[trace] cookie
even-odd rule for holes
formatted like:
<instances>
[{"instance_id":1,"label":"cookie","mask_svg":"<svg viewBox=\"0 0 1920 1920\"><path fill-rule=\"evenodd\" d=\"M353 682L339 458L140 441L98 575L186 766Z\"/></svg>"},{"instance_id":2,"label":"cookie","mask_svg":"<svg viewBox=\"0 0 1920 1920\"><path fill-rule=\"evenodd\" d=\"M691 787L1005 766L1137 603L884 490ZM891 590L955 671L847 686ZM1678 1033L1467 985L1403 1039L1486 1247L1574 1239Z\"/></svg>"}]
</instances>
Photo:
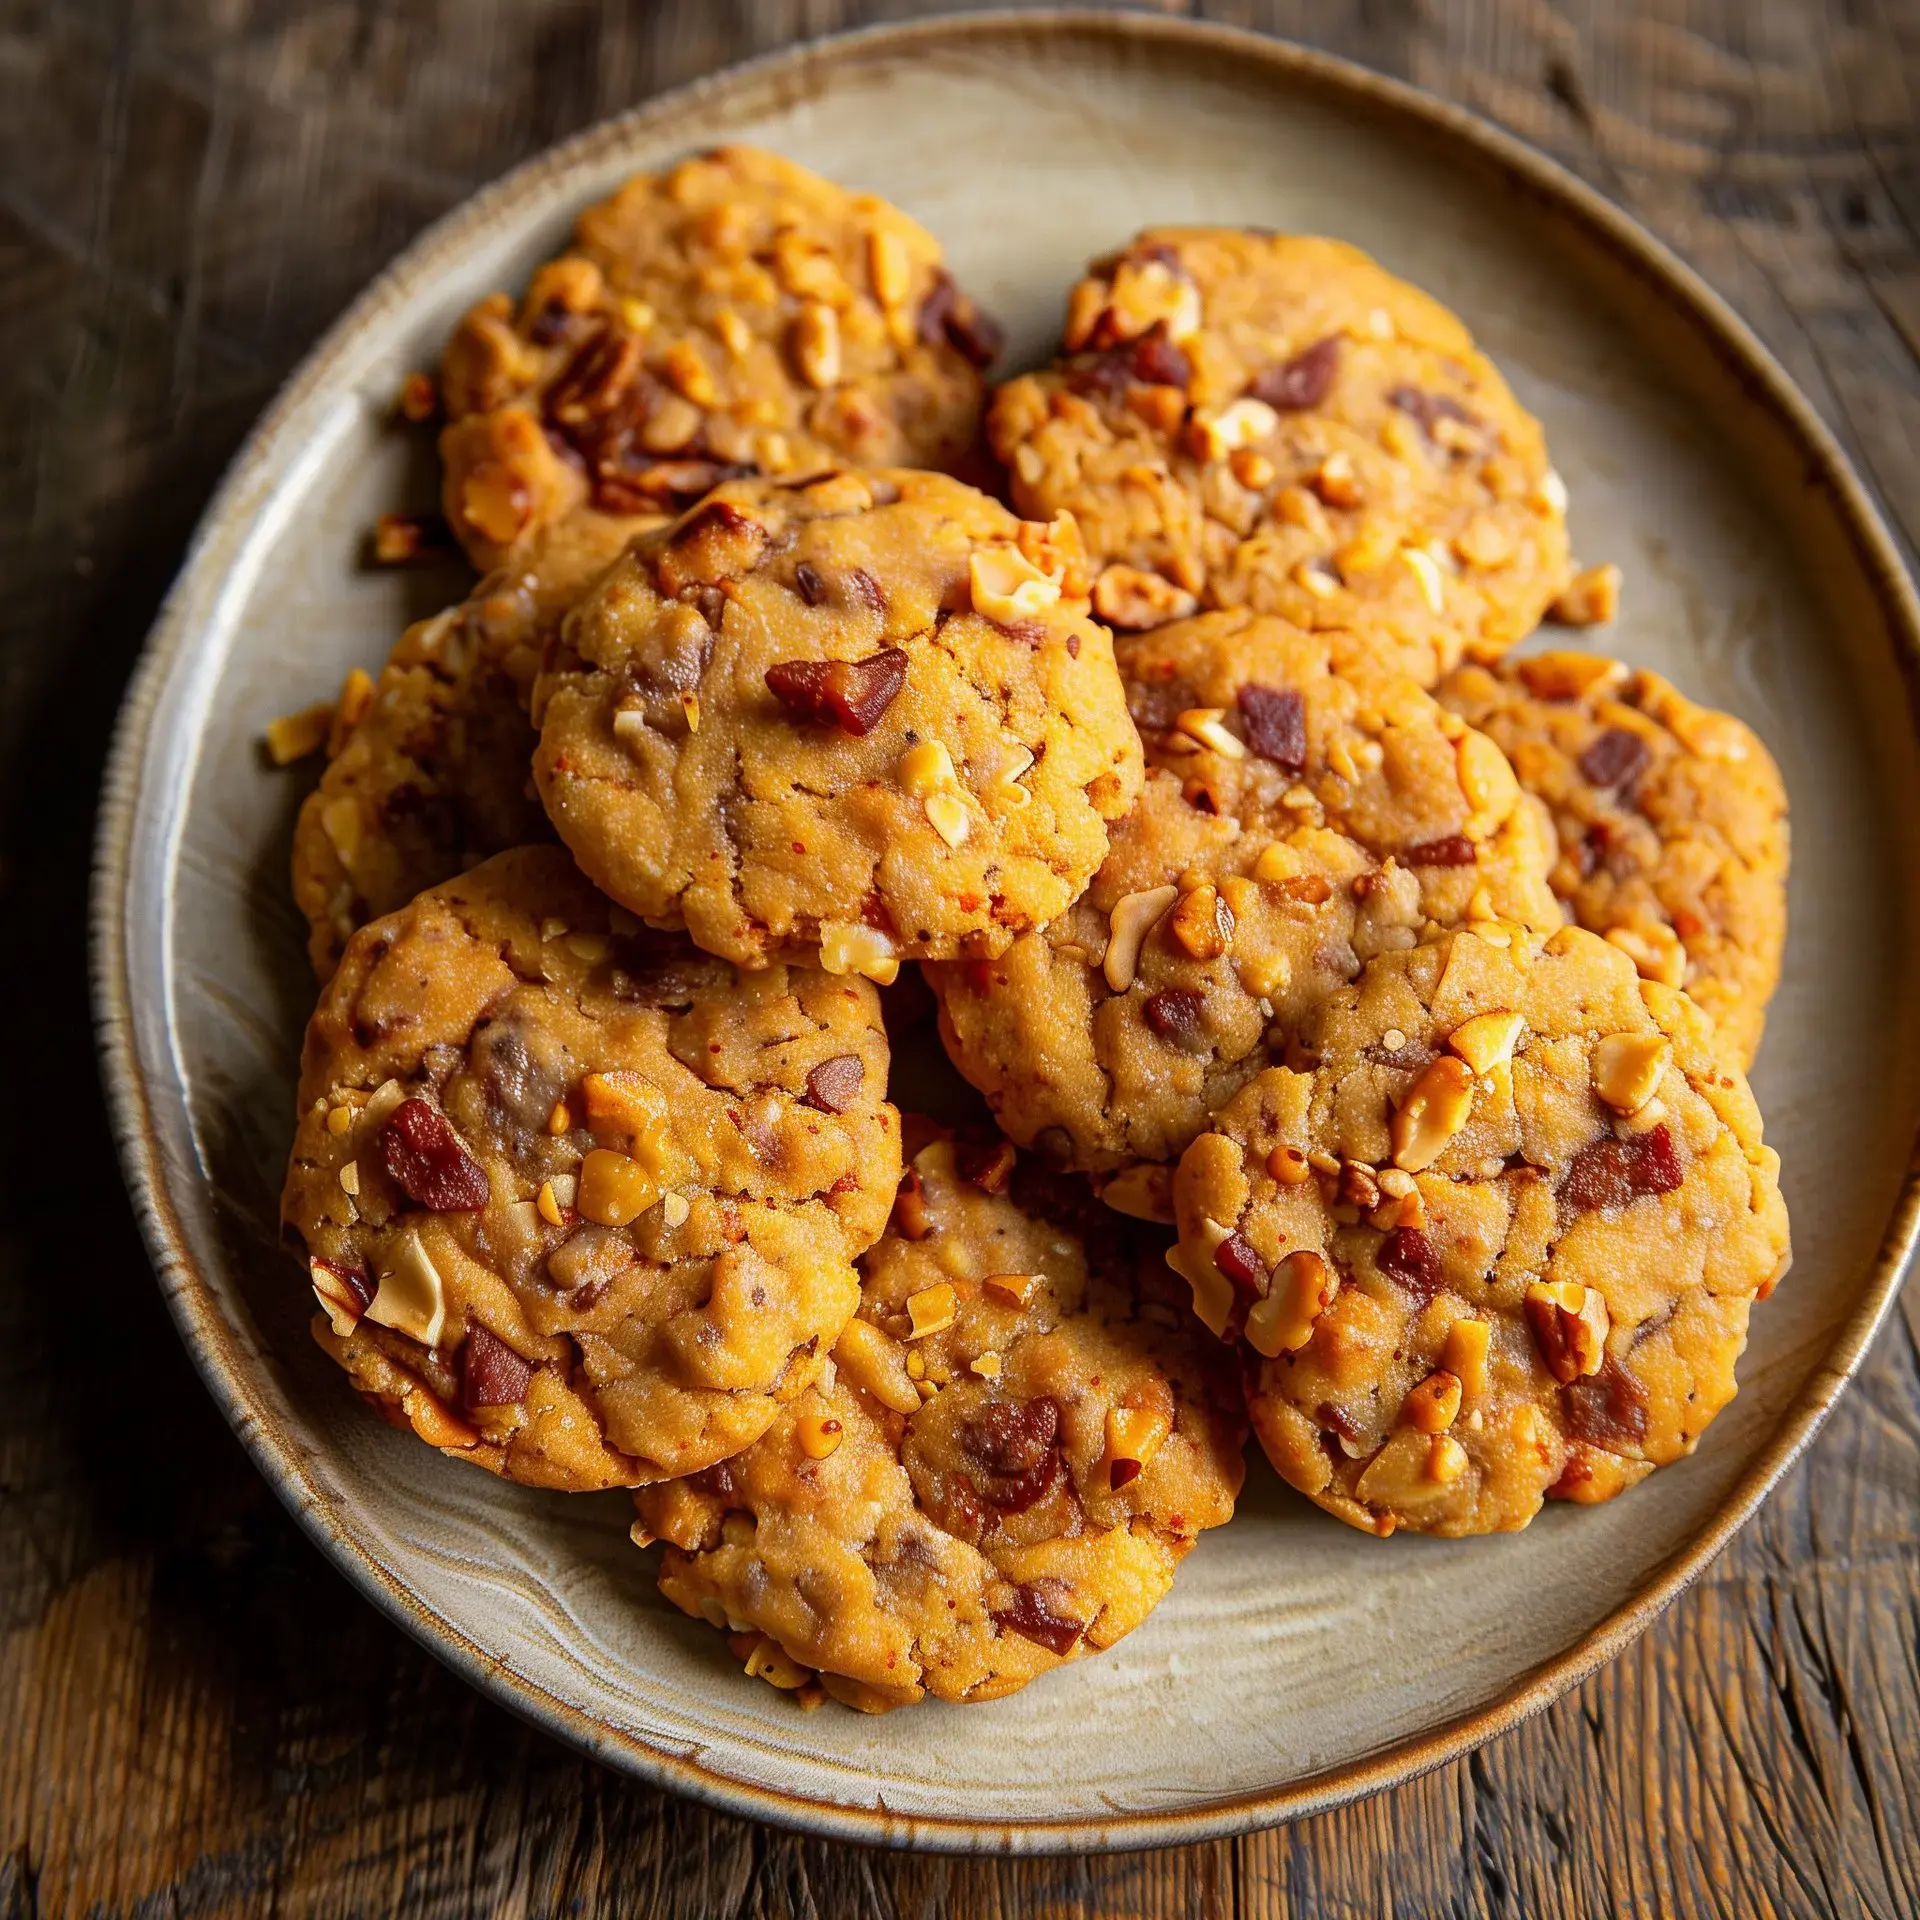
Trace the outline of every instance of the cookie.
<instances>
[{"instance_id":1,"label":"cookie","mask_svg":"<svg viewBox=\"0 0 1920 1920\"><path fill-rule=\"evenodd\" d=\"M998 351L999 330L954 284L929 233L876 195L848 192L785 160L747 147L723 147L627 184L580 216L570 250L538 270L517 312L504 293L480 302L451 337L441 367L445 514L477 565L488 566L535 525L588 503L606 512L677 511L726 478L851 464L950 467L977 441L984 368Z\"/></svg>"},{"instance_id":2,"label":"cookie","mask_svg":"<svg viewBox=\"0 0 1920 1920\"><path fill-rule=\"evenodd\" d=\"M1147 1250L1083 1189L1017 1158L1008 1143L957 1143L943 1136L916 1153L888 1233L862 1261L861 1307L834 1349L834 1368L746 1452L697 1478L642 1491L635 1538L666 1540L660 1587L677 1606L742 1636L749 1671L788 1688L818 1683L846 1703L874 1712L922 1698L975 1702L1002 1697L1065 1660L1108 1647L1148 1615L1201 1530L1227 1521L1241 1482L1244 1429L1236 1381Z\"/></svg>"},{"instance_id":3,"label":"cookie","mask_svg":"<svg viewBox=\"0 0 1920 1920\"><path fill-rule=\"evenodd\" d=\"M1550 840L1499 751L1409 679L1372 668L1352 635L1309 631L1240 608L1124 639L1117 650L1151 771L1143 798L1113 832L1111 853L1089 889L1065 914L996 957L929 968L951 1056L1012 1137L1061 1163L1093 1171L1177 1159L1217 1105L1284 1052L1295 1027L1376 953L1413 944L1424 929L1499 916L1553 930L1563 917L1546 883ZM1113 1196L1162 1190L1165 1183L1133 1183Z\"/></svg>"},{"instance_id":4,"label":"cookie","mask_svg":"<svg viewBox=\"0 0 1920 1920\"><path fill-rule=\"evenodd\" d=\"M1622 948L1647 977L1680 987L1715 1020L1744 1069L1758 1050L1768 1001L1777 984L1785 938L1789 836L1785 787L1765 747L1744 723L1691 702L1661 677L1592 654L1558 651L1503 665L1498 672L1463 666L1438 691L1445 705L1501 744L1525 788L1547 804L1556 827L1558 855L1550 881L1577 921Z\"/></svg>"},{"instance_id":5,"label":"cookie","mask_svg":"<svg viewBox=\"0 0 1920 1920\"><path fill-rule=\"evenodd\" d=\"M357 698L342 698L341 741L297 819L291 859L294 899L309 923L309 956L322 982L329 977L353 931L494 853L552 837L530 781L535 736L526 712L546 639L567 608L651 517L621 518L585 511L534 532L463 603L407 628L376 683L359 676Z\"/></svg>"},{"instance_id":6,"label":"cookie","mask_svg":"<svg viewBox=\"0 0 1920 1920\"><path fill-rule=\"evenodd\" d=\"M1549 464L1543 434L1454 315L1353 248L1331 240L1217 228L1151 229L1076 285L1068 306L1063 357L1052 368L1007 382L990 405L988 432L1021 513L1040 519L1071 510L1096 563L1095 612L1115 628L1148 628L1207 607L1244 606L1360 635L1378 662L1432 685L1462 654L1495 655L1532 630L1569 578L1564 486Z\"/></svg>"},{"instance_id":7,"label":"cookie","mask_svg":"<svg viewBox=\"0 0 1920 1920\"><path fill-rule=\"evenodd\" d=\"M304 1245L322 1313L314 1332L360 1387L434 1446L518 1481L568 1489L629 1485L703 1468L749 1444L817 1378L859 1295L852 1259L881 1233L899 1174L898 1115L884 1100L889 1058L871 985L780 967L747 976L613 913L555 846L504 853L354 935L307 1031L283 1221Z\"/></svg>"},{"instance_id":8,"label":"cookie","mask_svg":"<svg viewBox=\"0 0 1920 1920\"><path fill-rule=\"evenodd\" d=\"M1763 1144L1760 1113L1723 1037L1681 991L1639 978L1626 955L1585 929L1567 927L1543 942L1519 929L1464 930L1376 960L1306 1026L1298 1071L1276 1067L1249 1083L1186 1152L1175 1178L1179 1265L1205 1322L1250 1349L1254 1430L1282 1476L1329 1511L1363 1530L1474 1534L1525 1527L1546 1498L1604 1501L1688 1452L1733 1393L1750 1310L1786 1270L1789 1243L1776 1154Z\"/></svg>"},{"instance_id":9,"label":"cookie","mask_svg":"<svg viewBox=\"0 0 1920 1920\"><path fill-rule=\"evenodd\" d=\"M1071 521L1034 526L956 480L921 472L845 472L804 482L732 482L671 526L638 540L569 619L536 695L538 789L560 834L598 885L653 925L686 927L701 947L746 966L817 953L826 967L889 980L903 958L992 952L1064 910L1107 852L1107 822L1123 814L1140 786L1140 757L1106 631L1088 617L1082 559Z\"/></svg>"}]
</instances>

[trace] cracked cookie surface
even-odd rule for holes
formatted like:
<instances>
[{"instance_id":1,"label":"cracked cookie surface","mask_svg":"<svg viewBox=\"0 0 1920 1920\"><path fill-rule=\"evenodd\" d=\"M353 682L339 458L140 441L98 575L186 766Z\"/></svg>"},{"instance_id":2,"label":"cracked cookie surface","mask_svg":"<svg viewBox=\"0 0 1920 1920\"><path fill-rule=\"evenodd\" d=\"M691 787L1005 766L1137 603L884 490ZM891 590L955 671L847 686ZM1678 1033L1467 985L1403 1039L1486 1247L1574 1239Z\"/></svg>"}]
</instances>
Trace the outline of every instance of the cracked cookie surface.
<instances>
[{"instance_id":1,"label":"cracked cookie surface","mask_svg":"<svg viewBox=\"0 0 1920 1920\"><path fill-rule=\"evenodd\" d=\"M1464 666L1437 689L1443 703L1502 745L1525 788L1547 804L1559 845L1550 883L1579 923L1619 944L1647 976L1685 989L1732 1045L1743 1068L1751 1063L1763 1033L1766 1005L1778 982L1785 939L1789 833L1785 787L1766 747L1742 721L1691 702L1660 676L1594 655L1560 650L1489 669Z\"/></svg>"},{"instance_id":2,"label":"cracked cookie surface","mask_svg":"<svg viewBox=\"0 0 1920 1920\"><path fill-rule=\"evenodd\" d=\"M787 473L843 464L948 467L965 458L977 439L984 367L998 350L999 331L951 282L934 239L913 220L875 195L849 192L773 154L730 145L634 180L580 216L571 249L537 271L519 309L501 293L470 312L447 344L439 383L449 419L441 438L446 518L482 567L534 526L587 503L609 513L676 512L722 480L750 472Z\"/></svg>"},{"instance_id":3,"label":"cracked cookie surface","mask_svg":"<svg viewBox=\"0 0 1920 1920\"><path fill-rule=\"evenodd\" d=\"M699 946L745 965L815 952L830 969L889 979L901 959L994 951L1066 908L1105 857L1108 821L1124 812L1140 786L1140 754L1106 631L1088 617L1081 555L1071 522L1026 524L975 490L933 473L849 471L800 483L732 482L671 526L638 540L569 619L536 693L536 781L551 818L585 870L614 898L653 924L686 927Z\"/></svg>"},{"instance_id":4,"label":"cracked cookie surface","mask_svg":"<svg viewBox=\"0 0 1920 1920\"><path fill-rule=\"evenodd\" d=\"M818 1682L845 1702L873 1712L922 1698L979 1702L1004 1696L1066 1659L1109 1646L1147 1616L1200 1531L1229 1519L1242 1477L1239 1384L1137 1234L1093 1202L1084 1186L1017 1159L1011 1146L937 1139L914 1155L889 1232L863 1259L860 1311L836 1345L834 1372L784 1412L754 1447L696 1479L642 1490L636 1538L666 1540L661 1589L682 1609L752 1638L747 1670L789 1687Z\"/></svg>"},{"instance_id":5,"label":"cracked cookie surface","mask_svg":"<svg viewBox=\"0 0 1920 1920\"><path fill-rule=\"evenodd\" d=\"M859 1296L852 1258L882 1231L899 1172L898 1114L884 1099L889 1057L872 986L793 967L742 975L675 939L622 925L558 847L506 852L354 935L308 1029L282 1221L304 1242L322 1310L314 1334L382 1410L442 1449L518 1481L569 1489L630 1485L702 1468L747 1445L816 1378Z\"/></svg>"},{"instance_id":6,"label":"cracked cookie surface","mask_svg":"<svg viewBox=\"0 0 1920 1920\"><path fill-rule=\"evenodd\" d=\"M656 516L620 518L585 510L533 533L459 604L408 628L352 718L296 823L292 857L293 896L309 923L309 956L320 979L329 978L351 933L494 853L549 838L552 832L532 788L530 766L536 736L526 713L546 640L565 612L632 535L655 523Z\"/></svg>"},{"instance_id":7,"label":"cracked cookie surface","mask_svg":"<svg viewBox=\"0 0 1920 1920\"><path fill-rule=\"evenodd\" d=\"M1303 1070L1273 1069L1248 1084L1186 1152L1175 1178L1179 1264L1204 1321L1251 1349L1253 1427L1283 1478L1331 1512L1363 1530L1474 1534L1525 1527L1547 1497L1603 1501L1686 1453L1733 1392L1751 1308L1785 1272L1790 1242L1775 1153L1763 1144L1760 1113L1723 1037L1681 991L1640 979L1624 953L1572 926L1542 942L1518 929L1465 930L1377 960L1326 1004L1303 1035Z\"/></svg>"},{"instance_id":8,"label":"cracked cookie surface","mask_svg":"<svg viewBox=\"0 0 1920 1920\"><path fill-rule=\"evenodd\" d=\"M1113 830L1111 852L1087 892L1064 914L995 957L929 967L950 1055L1015 1140L1089 1171L1176 1160L1216 1106L1278 1057L1298 1024L1375 953L1413 944L1424 929L1480 918L1519 920L1551 931L1563 917L1545 881L1551 842L1499 751L1406 677L1373 669L1356 638L1239 610L1206 615L1118 643L1119 662L1151 771L1141 800Z\"/></svg>"},{"instance_id":9,"label":"cracked cookie surface","mask_svg":"<svg viewBox=\"0 0 1920 1920\"><path fill-rule=\"evenodd\" d=\"M1531 631L1569 578L1564 488L1549 464L1542 433L1454 315L1353 248L1332 240L1221 228L1157 228L1094 268L1070 295L1062 359L1000 388L989 409L988 438L1010 473L1013 503L1032 518L1072 511L1098 568L1095 610L1114 627L1147 628L1207 607L1245 606L1359 634L1378 662L1432 685L1462 654L1495 655Z\"/></svg>"}]
</instances>

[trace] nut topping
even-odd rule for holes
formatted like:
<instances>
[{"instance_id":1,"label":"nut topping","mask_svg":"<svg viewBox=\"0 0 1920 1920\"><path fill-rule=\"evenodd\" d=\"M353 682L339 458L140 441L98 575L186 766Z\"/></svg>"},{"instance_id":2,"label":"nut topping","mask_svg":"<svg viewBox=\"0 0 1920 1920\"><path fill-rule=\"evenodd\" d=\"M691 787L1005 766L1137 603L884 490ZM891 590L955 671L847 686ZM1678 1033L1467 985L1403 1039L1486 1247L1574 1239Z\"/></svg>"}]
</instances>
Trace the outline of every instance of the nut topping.
<instances>
[{"instance_id":1,"label":"nut topping","mask_svg":"<svg viewBox=\"0 0 1920 1920\"><path fill-rule=\"evenodd\" d=\"M1564 624L1581 627L1607 623L1617 616L1623 574L1617 564L1607 563L1585 569L1574 576L1550 608L1550 617Z\"/></svg>"},{"instance_id":2,"label":"nut topping","mask_svg":"<svg viewBox=\"0 0 1920 1920\"><path fill-rule=\"evenodd\" d=\"M835 1417L811 1412L796 1420L795 1435L801 1450L808 1459L818 1461L830 1457L837 1449L843 1439L843 1423Z\"/></svg>"},{"instance_id":3,"label":"nut topping","mask_svg":"<svg viewBox=\"0 0 1920 1920\"><path fill-rule=\"evenodd\" d=\"M876 929L858 923L828 922L821 926L819 940L820 964L826 972L838 975L859 974L882 986L890 985L899 975L899 961L887 936Z\"/></svg>"},{"instance_id":4,"label":"nut topping","mask_svg":"<svg viewBox=\"0 0 1920 1920\"><path fill-rule=\"evenodd\" d=\"M1108 1409L1105 1425L1106 1444L1105 1453L1109 1488L1116 1491L1131 1482L1151 1462L1171 1432L1171 1422L1166 1412L1158 1407L1121 1406Z\"/></svg>"},{"instance_id":5,"label":"nut topping","mask_svg":"<svg viewBox=\"0 0 1920 1920\"><path fill-rule=\"evenodd\" d=\"M344 1270L316 1257L309 1260L309 1273L315 1295L337 1337L347 1338L370 1304L373 1294L365 1275L356 1270Z\"/></svg>"},{"instance_id":6,"label":"nut topping","mask_svg":"<svg viewBox=\"0 0 1920 1920\"><path fill-rule=\"evenodd\" d=\"M1132 631L1147 630L1192 615L1198 607L1197 596L1156 574L1116 563L1103 569L1092 590L1093 609L1098 618L1110 626Z\"/></svg>"},{"instance_id":7,"label":"nut topping","mask_svg":"<svg viewBox=\"0 0 1920 1920\"><path fill-rule=\"evenodd\" d=\"M660 1187L637 1161L611 1150L597 1147L585 1156L578 1178L576 1206L580 1214L589 1221L612 1227L625 1227L660 1199Z\"/></svg>"},{"instance_id":8,"label":"nut topping","mask_svg":"<svg viewBox=\"0 0 1920 1920\"><path fill-rule=\"evenodd\" d=\"M907 1370L905 1349L885 1331L869 1322L855 1317L842 1331L832 1350L836 1369L857 1389L867 1393L896 1414L909 1415L917 1410L922 1401Z\"/></svg>"},{"instance_id":9,"label":"nut topping","mask_svg":"<svg viewBox=\"0 0 1920 1920\"><path fill-rule=\"evenodd\" d=\"M910 1295L906 1302L911 1328L909 1339L917 1341L947 1330L953 1323L957 1313L958 1300L955 1288L949 1283L941 1283Z\"/></svg>"},{"instance_id":10,"label":"nut topping","mask_svg":"<svg viewBox=\"0 0 1920 1920\"><path fill-rule=\"evenodd\" d=\"M1414 1174L1431 1167L1472 1116L1473 1079L1463 1061L1443 1054L1427 1067L1392 1117L1389 1128L1395 1166Z\"/></svg>"},{"instance_id":11,"label":"nut topping","mask_svg":"<svg viewBox=\"0 0 1920 1920\"><path fill-rule=\"evenodd\" d=\"M1321 1255L1310 1250L1298 1250L1288 1255L1275 1270L1268 1293L1248 1310L1244 1329L1249 1344L1266 1358L1276 1358L1280 1353L1298 1351L1311 1341L1316 1320L1332 1303L1339 1286L1338 1277Z\"/></svg>"},{"instance_id":12,"label":"nut topping","mask_svg":"<svg viewBox=\"0 0 1920 1920\"><path fill-rule=\"evenodd\" d=\"M1213 884L1203 884L1182 894L1171 914L1169 923L1173 936L1192 958L1205 962L1221 957L1230 950L1235 927L1234 914Z\"/></svg>"},{"instance_id":13,"label":"nut topping","mask_svg":"<svg viewBox=\"0 0 1920 1920\"><path fill-rule=\"evenodd\" d=\"M969 564L972 604L976 613L1002 627L1013 627L1035 618L1060 601L1062 588L1059 576L1042 571L1014 545L996 545L973 552Z\"/></svg>"},{"instance_id":14,"label":"nut topping","mask_svg":"<svg viewBox=\"0 0 1920 1920\"><path fill-rule=\"evenodd\" d=\"M431 1347L437 1347L445 1327L446 1303L442 1278L416 1233L410 1229L401 1234L389 1252L389 1265L380 1273L378 1287L364 1314L368 1318Z\"/></svg>"},{"instance_id":15,"label":"nut topping","mask_svg":"<svg viewBox=\"0 0 1920 1920\"><path fill-rule=\"evenodd\" d=\"M1175 717L1175 728L1198 745L1210 749L1231 760L1243 759L1246 754L1245 744L1224 726L1224 708L1203 707L1184 710Z\"/></svg>"},{"instance_id":16,"label":"nut topping","mask_svg":"<svg viewBox=\"0 0 1920 1920\"><path fill-rule=\"evenodd\" d=\"M1595 1043L1591 1058L1591 1078L1594 1092L1609 1106L1624 1114L1634 1113L1646 1105L1657 1089L1671 1051L1669 1043L1659 1034L1622 1032L1605 1036Z\"/></svg>"},{"instance_id":17,"label":"nut topping","mask_svg":"<svg viewBox=\"0 0 1920 1920\"><path fill-rule=\"evenodd\" d=\"M797 720L831 725L857 738L869 734L905 684L909 658L903 649L890 648L858 661L799 660L777 663L766 670L765 681L770 691Z\"/></svg>"},{"instance_id":18,"label":"nut topping","mask_svg":"<svg viewBox=\"0 0 1920 1920\"><path fill-rule=\"evenodd\" d=\"M1476 1077L1484 1077L1510 1060L1525 1026L1525 1018L1516 1011L1503 1010L1471 1017L1448 1036L1447 1046L1466 1063Z\"/></svg>"},{"instance_id":19,"label":"nut topping","mask_svg":"<svg viewBox=\"0 0 1920 1920\"><path fill-rule=\"evenodd\" d=\"M1125 895L1116 904L1110 916L1110 937L1102 969L1108 986L1116 993L1126 992L1134 983L1140 952L1148 933L1178 898L1179 889L1171 884Z\"/></svg>"},{"instance_id":20,"label":"nut topping","mask_svg":"<svg viewBox=\"0 0 1920 1920\"><path fill-rule=\"evenodd\" d=\"M1605 1344L1611 1321L1603 1295L1577 1282L1537 1281L1528 1286L1522 1305L1544 1365L1562 1385L1597 1374L1605 1358Z\"/></svg>"},{"instance_id":21,"label":"nut topping","mask_svg":"<svg viewBox=\"0 0 1920 1920\"><path fill-rule=\"evenodd\" d=\"M842 359L839 321L833 308L820 302L809 302L800 309L793 326L793 343L795 360L804 379L816 390L824 390L837 384L841 377Z\"/></svg>"},{"instance_id":22,"label":"nut topping","mask_svg":"<svg viewBox=\"0 0 1920 1920\"><path fill-rule=\"evenodd\" d=\"M1172 1171L1164 1166L1142 1164L1124 1169L1107 1179L1100 1187L1100 1198L1111 1209L1131 1217L1163 1224L1173 1224L1175 1217L1172 1196Z\"/></svg>"},{"instance_id":23,"label":"nut topping","mask_svg":"<svg viewBox=\"0 0 1920 1920\"><path fill-rule=\"evenodd\" d=\"M1491 1341L1491 1324L1484 1320L1465 1318L1452 1322L1442 1343L1441 1368L1459 1382L1464 1396L1476 1399L1485 1395L1489 1382L1488 1365Z\"/></svg>"},{"instance_id":24,"label":"nut topping","mask_svg":"<svg viewBox=\"0 0 1920 1920\"><path fill-rule=\"evenodd\" d=\"M1216 460L1224 459L1236 451L1255 445L1271 436L1278 428L1278 417L1273 407L1260 398L1247 396L1211 413L1195 413L1194 428L1203 457Z\"/></svg>"},{"instance_id":25,"label":"nut topping","mask_svg":"<svg viewBox=\"0 0 1920 1920\"><path fill-rule=\"evenodd\" d=\"M1402 1420L1417 1431L1430 1435L1444 1432L1452 1426L1460 1411L1463 1394L1463 1382L1450 1371L1442 1369L1434 1372L1408 1392L1401 1409Z\"/></svg>"}]
</instances>

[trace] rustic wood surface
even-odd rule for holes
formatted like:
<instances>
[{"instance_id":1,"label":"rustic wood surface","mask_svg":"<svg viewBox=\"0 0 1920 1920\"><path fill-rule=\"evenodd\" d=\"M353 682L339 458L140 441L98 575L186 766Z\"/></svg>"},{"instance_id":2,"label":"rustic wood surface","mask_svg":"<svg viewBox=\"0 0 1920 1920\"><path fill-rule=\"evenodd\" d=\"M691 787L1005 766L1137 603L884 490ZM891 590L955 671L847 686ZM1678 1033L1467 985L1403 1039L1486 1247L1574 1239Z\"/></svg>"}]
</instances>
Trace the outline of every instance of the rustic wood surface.
<instances>
[{"instance_id":1,"label":"rustic wood surface","mask_svg":"<svg viewBox=\"0 0 1920 1920\"><path fill-rule=\"evenodd\" d=\"M10 1089L0 1104L0 1920L36 1915L849 1915L1876 1914L1920 1912L1920 1321L1911 1298L1810 1456L1702 1583L1615 1665L1527 1727L1404 1790L1257 1838L1158 1854L1015 1864L880 1856L711 1815L609 1775L487 1705L371 1612L298 1534L211 1408L165 1319L122 1198L96 1090L85 1007L83 913L94 791L115 705L136 650L217 474L287 369L371 273L439 211L554 138L662 88L804 34L921 9L817 0L699 0L603 9L586 1L0 0L0 963ZM1241 1L1201 10L1330 48L1481 110L1565 160L1671 240L1756 324L1845 439L1907 539L1920 538L1920 15L1912 0L1473 0Z\"/></svg>"}]
</instances>

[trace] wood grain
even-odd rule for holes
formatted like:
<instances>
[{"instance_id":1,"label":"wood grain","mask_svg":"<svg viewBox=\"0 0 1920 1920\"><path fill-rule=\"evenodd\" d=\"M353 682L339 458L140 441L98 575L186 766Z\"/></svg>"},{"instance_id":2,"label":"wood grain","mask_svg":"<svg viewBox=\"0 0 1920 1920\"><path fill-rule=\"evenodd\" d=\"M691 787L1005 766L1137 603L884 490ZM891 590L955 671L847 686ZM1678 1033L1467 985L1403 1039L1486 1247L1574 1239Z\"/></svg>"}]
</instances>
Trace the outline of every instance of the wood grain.
<instances>
[{"instance_id":1,"label":"wood grain","mask_svg":"<svg viewBox=\"0 0 1920 1920\"><path fill-rule=\"evenodd\" d=\"M427 221L511 163L601 114L793 36L932 9L813 0L677 1L616 11L574 0L320 3L0 4L0 561L0 1003L11 1007L0 1118L0 1920L32 1915L627 1915L1084 1916L1915 1914L1920 1895L1920 1317L1909 1302L1811 1454L1713 1571L1619 1662L1517 1733L1397 1793L1250 1840L1157 1854L1022 1864L893 1857L796 1839L643 1791L530 1732L451 1678L354 1598L278 1508L200 1391L159 1304L120 1192L93 1076L84 994L84 898L93 793L119 689L214 478L286 370L366 278ZM1665 236L1752 320L1839 431L1909 542L1920 530L1920 10L1874 0L1264 4L1205 11L1327 47L1477 108L1562 158Z\"/></svg>"}]
</instances>

